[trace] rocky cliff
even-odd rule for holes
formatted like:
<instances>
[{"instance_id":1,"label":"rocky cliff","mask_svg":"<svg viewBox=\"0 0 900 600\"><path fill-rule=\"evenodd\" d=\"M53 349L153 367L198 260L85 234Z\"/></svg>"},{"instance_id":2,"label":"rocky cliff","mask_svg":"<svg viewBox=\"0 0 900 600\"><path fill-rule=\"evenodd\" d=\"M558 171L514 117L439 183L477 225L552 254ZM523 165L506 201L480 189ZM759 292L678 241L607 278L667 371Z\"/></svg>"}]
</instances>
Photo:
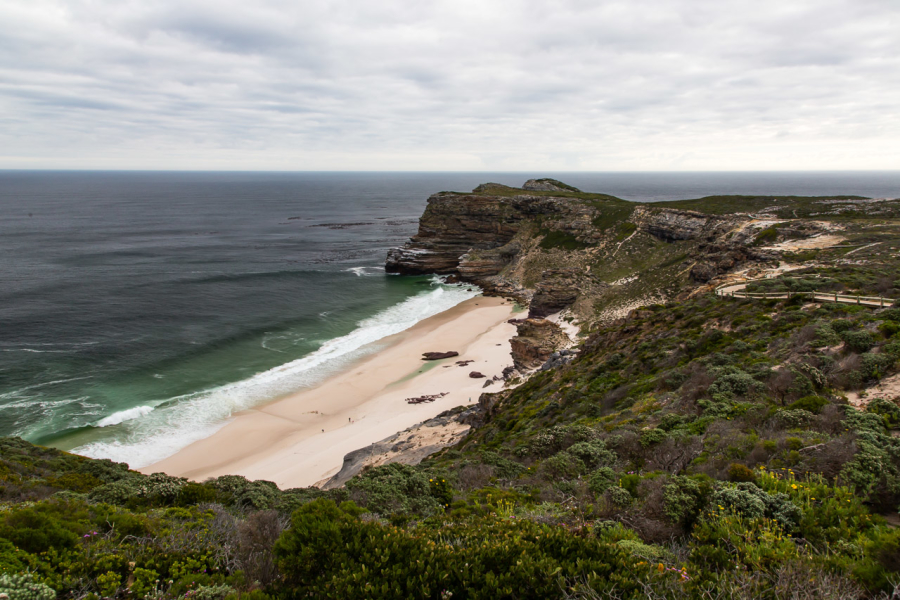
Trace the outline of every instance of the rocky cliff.
<instances>
[{"instance_id":1,"label":"rocky cliff","mask_svg":"<svg viewBox=\"0 0 900 600\"><path fill-rule=\"evenodd\" d=\"M608 195L587 193L552 179L532 179L518 189L493 183L481 184L470 193L441 192L429 198L416 235L402 247L390 250L386 263L386 272L405 274L445 274L479 285L489 294L511 296L530 305L530 316L540 318L568 308L581 323L589 323L598 316L630 306L657 302L682 292L685 287L704 283L747 262L775 260L778 256L756 249L753 243L762 225L750 214L709 214L702 211L628 202Z\"/></svg>"},{"instance_id":2,"label":"rocky cliff","mask_svg":"<svg viewBox=\"0 0 900 600\"><path fill-rule=\"evenodd\" d=\"M510 340L511 352L516 369L523 372L540 367L549 359L554 352L571 344L571 340L556 323L543 319L535 319L529 318L517 323L517 335Z\"/></svg>"}]
</instances>

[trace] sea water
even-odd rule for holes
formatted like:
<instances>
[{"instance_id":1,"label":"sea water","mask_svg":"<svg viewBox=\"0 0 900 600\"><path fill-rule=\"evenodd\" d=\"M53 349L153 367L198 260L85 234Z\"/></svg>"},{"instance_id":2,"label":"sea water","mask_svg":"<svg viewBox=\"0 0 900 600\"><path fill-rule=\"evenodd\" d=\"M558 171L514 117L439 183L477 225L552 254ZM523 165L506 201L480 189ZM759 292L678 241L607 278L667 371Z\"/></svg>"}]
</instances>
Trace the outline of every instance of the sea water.
<instances>
[{"instance_id":1,"label":"sea water","mask_svg":"<svg viewBox=\"0 0 900 600\"><path fill-rule=\"evenodd\" d=\"M476 294L467 287L447 285L432 277L387 276L382 267L387 250L413 235L429 194L443 190L465 191L488 181L520 186L528 177L552 176L588 191L604 192L635 201L671 200L727 193L804 195L853 194L877 197L900 197L899 173L279 173L88 172L0 172L0 435L16 435L35 442L144 467L217 430L236 412L313 385L379 348L379 341Z\"/></svg>"}]
</instances>

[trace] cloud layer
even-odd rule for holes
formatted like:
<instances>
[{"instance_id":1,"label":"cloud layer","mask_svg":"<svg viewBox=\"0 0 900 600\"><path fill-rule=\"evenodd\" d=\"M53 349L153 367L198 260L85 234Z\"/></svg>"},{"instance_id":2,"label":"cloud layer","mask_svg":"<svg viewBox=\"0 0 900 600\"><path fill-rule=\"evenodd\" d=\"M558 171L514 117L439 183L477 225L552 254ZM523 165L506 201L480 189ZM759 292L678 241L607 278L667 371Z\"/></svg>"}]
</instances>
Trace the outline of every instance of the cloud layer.
<instances>
[{"instance_id":1,"label":"cloud layer","mask_svg":"<svg viewBox=\"0 0 900 600\"><path fill-rule=\"evenodd\" d=\"M290 1L268 0L13 0L0 4L0 168L126 168L324 170L533 170L900 169L900 5L894 0L666 0L596 1L578 0Z\"/></svg>"}]
</instances>

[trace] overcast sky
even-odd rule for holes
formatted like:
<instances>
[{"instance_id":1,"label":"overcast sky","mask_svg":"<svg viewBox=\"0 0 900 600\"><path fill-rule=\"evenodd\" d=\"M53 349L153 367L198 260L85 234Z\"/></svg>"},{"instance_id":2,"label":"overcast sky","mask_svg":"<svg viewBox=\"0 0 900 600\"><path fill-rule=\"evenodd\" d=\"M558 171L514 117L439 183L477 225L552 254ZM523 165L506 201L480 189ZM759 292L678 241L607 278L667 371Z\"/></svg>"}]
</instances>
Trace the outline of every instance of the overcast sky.
<instances>
[{"instance_id":1,"label":"overcast sky","mask_svg":"<svg viewBox=\"0 0 900 600\"><path fill-rule=\"evenodd\" d=\"M683 170L900 169L900 0L505 0L3 0L0 4L0 168L93 168L288 170Z\"/></svg>"}]
</instances>

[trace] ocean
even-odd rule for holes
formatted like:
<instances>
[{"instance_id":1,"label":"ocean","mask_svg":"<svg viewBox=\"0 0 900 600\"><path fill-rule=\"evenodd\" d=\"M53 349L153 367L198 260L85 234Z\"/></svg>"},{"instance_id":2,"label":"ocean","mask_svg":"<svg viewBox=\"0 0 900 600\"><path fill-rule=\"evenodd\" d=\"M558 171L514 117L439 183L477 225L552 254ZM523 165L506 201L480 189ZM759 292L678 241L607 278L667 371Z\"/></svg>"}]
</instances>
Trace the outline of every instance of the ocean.
<instances>
[{"instance_id":1,"label":"ocean","mask_svg":"<svg viewBox=\"0 0 900 600\"><path fill-rule=\"evenodd\" d=\"M0 171L0 433L92 456L127 462L134 468L150 464L217 430L236 412L312 385L377 349L379 341L476 294L463 286L445 285L435 278L387 276L382 269L386 251L414 234L428 195L441 190L466 191L487 180L517 186L530 177L552 176L587 191L604 192L635 201L675 200L716 194L857 195L900 198L900 172L792 173L389 173L80 172Z\"/></svg>"}]
</instances>

